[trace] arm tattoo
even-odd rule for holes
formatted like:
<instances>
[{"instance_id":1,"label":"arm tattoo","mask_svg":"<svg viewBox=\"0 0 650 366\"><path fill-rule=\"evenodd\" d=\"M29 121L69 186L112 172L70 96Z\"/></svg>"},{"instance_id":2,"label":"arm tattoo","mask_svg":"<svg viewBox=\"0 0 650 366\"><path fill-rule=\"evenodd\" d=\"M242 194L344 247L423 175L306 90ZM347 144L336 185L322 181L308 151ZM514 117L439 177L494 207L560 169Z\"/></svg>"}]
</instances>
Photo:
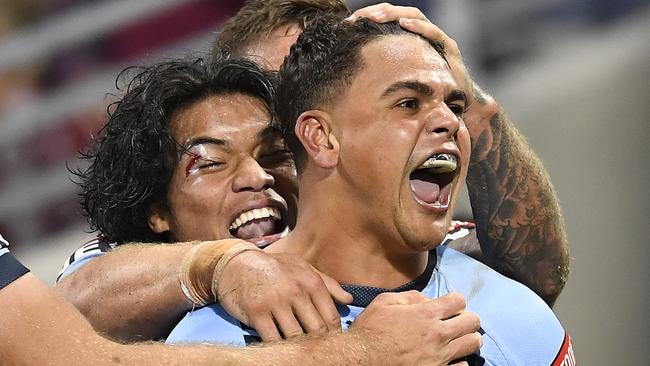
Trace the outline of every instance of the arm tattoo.
<instances>
[{"instance_id":1,"label":"arm tattoo","mask_svg":"<svg viewBox=\"0 0 650 366\"><path fill-rule=\"evenodd\" d=\"M503 274L527 285L545 300L551 306L565 285L569 271L568 247L559 205L549 178L541 162L529 148L524 138L500 110L491 118L489 127L485 128L473 142L472 155L468 172L467 185L484 262Z\"/></svg>"}]
</instances>

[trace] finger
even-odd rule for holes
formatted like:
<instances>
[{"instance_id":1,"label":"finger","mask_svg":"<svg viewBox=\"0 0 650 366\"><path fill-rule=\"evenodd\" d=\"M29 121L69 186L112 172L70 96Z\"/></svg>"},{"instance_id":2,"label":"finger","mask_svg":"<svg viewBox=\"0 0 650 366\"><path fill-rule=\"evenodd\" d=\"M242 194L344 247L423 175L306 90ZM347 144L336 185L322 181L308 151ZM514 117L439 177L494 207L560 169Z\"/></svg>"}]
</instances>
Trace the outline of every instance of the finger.
<instances>
[{"instance_id":1,"label":"finger","mask_svg":"<svg viewBox=\"0 0 650 366\"><path fill-rule=\"evenodd\" d=\"M327 330L332 331L341 330L340 316L332 299L327 291L320 292L312 294L311 299L312 303L318 313L323 320L327 328Z\"/></svg>"},{"instance_id":2,"label":"finger","mask_svg":"<svg viewBox=\"0 0 650 366\"><path fill-rule=\"evenodd\" d=\"M450 341L471 333L477 332L480 328L480 318L476 313L465 311L457 316L446 320L441 323L443 327L441 330L443 337Z\"/></svg>"},{"instance_id":3,"label":"finger","mask_svg":"<svg viewBox=\"0 0 650 366\"><path fill-rule=\"evenodd\" d=\"M383 7L387 4L384 3L380 3L382 4L377 4L364 7L359 9L352 13L352 15L347 19L351 20L355 20L359 18L360 17L364 17L368 18L371 14L375 14L381 12L382 12Z\"/></svg>"},{"instance_id":4,"label":"finger","mask_svg":"<svg viewBox=\"0 0 650 366\"><path fill-rule=\"evenodd\" d=\"M436 299L432 299L425 305L431 307L436 317L437 318L443 320L456 316L460 314L464 311L466 305L465 300L463 296L457 293L450 293L446 295Z\"/></svg>"},{"instance_id":5,"label":"finger","mask_svg":"<svg viewBox=\"0 0 650 366\"><path fill-rule=\"evenodd\" d=\"M423 21L428 22L428 20L424 14L417 8L413 7L398 6L394 6L390 5L385 7L379 11L371 15L370 19L376 22L381 22L383 23L388 22L397 21L401 18L409 18L418 19Z\"/></svg>"},{"instance_id":6,"label":"finger","mask_svg":"<svg viewBox=\"0 0 650 366\"><path fill-rule=\"evenodd\" d=\"M413 33L419 34L429 40L434 41L442 42L446 46L451 42L451 38L438 27L434 24L424 20L420 19L412 18L408 18L404 17L399 19L399 23L401 27Z\"/></svg>"},{"instance_id":7,"label":"finger","mask_svg":"<svg viewBox=\"0 0 650 366\"><path fill-rule=\"evenodd\" d=\"M303 299L295 301L293 308L294 313L304 331L309 334L322 334L328 332L328 327L315 306L310 299L301 300Z\"/></svg>"},{"instance_id":8,"label":"finger","mask_svg":"<svg viewBox=\"0 0 650 366\"><path fill-rule=\"evenodd\" d=\"M478 332L474 332L463 336L458 338L454 340L449 343L447 349L451 352L449 359L454 360L476 353L479 351L483 343L482 337Z\"/></svg>"},{"instance_id":9,"label":"finger","mask_svg":"<svg viewBox=\"0 0 650 366\"><path fill-rule=\"evenodd\" d=\"M260 316L253 319L251 323L252 327L255 329L262 339L262 340L266 342L273 341L278 341L282 339L282 338L273 319L271 315L267 313L266 316Z\"/></svg>"},{"instance_id":10,"label":"finger","mask_svg":"<svg viewBox=\"0 0 650 366\"><path fill-rule=\"evenodd\" d=\"M426 16L417 8L413 7L399 6L384 3L366 7L358 10L353 13L355 19L359 17L367 18L375 22L382 23L394 21L398 20L400 18L413 18L426 20Z\"/></svg>"},{"instance_id":11,"label":"finger","mask_svg":"<svg viewBox=\"0 0 650 366\"><path fill-rule=\"evenodd\" d=\"M336 280L327 275L312 267L313 270L319 275L326 287L328 291L331 296L337 303L346 304L350 304L353 300L352 295L344 290Z\"/></svg>"},{"instance_id":12,"label":"finger","mask_svg":"<svg viewBox=\"0 0 650 366\"><path fill-rule=\"evenodd\" d=\"M273 312L273 316L285 339L293 338L304 334L303 330L299 322L296 318L291 308L283 308L280 310Z\"/></svg>"},{"instance_id":13,"label":"finger","mask_svg":"<svg viewBox=\"0 0 650 366\"><path fill-rule=\"evenodd\" d=\"M420 293L420 292L413 290L404 292L396 293L388 293L390 292L383 293L377 296L373 302L378 301L376 302L380 303L387 305L403 305L422 304L427 303L431 300Z\"/></svg>"}]
</instances>

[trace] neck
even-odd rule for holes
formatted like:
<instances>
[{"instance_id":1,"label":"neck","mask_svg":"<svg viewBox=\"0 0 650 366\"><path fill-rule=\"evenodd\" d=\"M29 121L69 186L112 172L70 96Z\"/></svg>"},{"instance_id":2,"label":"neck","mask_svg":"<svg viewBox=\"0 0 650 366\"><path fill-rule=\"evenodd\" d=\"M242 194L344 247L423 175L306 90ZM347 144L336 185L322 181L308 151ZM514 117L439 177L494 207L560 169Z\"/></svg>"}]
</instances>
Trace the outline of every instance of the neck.
<instances>
[{"instance_id":1,"label":"neck","mask_svg":"<svg viewBox=\"0 0 650 366\"><path fill-rule=\"evenodd\" d=\"M329 190L327 179L322 179L309 183L300 181L312 189L301 190L298 220L295 229L286 237L268 248L269 252L280 252L296 254L302 257L319 270L335 279L340 283L388 288L397 287L414 279L425 270L428 257L426 252L415 252L402 243L400 236L387 230L382 230L381 225L371 222L368 215L355 208L355 200L345 194L340 194L342 190ZM324 192L338 192L335 196Z\"/></svg>"}]
</instances>

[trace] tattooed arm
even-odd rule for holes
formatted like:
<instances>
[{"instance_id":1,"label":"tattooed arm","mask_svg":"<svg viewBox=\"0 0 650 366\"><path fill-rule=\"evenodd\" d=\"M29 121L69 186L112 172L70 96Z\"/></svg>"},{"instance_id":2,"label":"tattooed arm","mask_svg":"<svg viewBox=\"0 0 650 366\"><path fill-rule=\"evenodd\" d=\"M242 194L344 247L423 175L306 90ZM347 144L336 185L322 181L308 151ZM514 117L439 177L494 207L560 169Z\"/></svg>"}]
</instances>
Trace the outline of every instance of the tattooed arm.
<instances>
[{"instance_id":1,"label":"tattooed arm","mask_svg":"<svg viewBox=\"0 0 650 366\"><path fill-rule=\"evenodd\" d=\"M465 120L472 139L472 152L467 180L467 184L483 260L487 264L507 276L526 284L552 306L565 285L569 271L568 244L557 198L547 173L541 162L529 147L525 139L509 120L493 99L474 86L474 102L467 112Z\"/></svg>"}]
</instances>

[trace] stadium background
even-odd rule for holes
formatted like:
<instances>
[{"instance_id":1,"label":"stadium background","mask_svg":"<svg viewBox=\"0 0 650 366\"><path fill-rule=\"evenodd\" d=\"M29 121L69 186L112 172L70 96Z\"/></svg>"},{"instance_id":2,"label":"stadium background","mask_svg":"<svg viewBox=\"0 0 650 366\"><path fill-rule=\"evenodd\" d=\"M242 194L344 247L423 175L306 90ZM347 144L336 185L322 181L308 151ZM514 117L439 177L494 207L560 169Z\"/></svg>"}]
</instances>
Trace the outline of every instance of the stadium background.
<instances>
[{"instance_id":1,"label":"stadium background","mask_svg":"<svg viewBox=\"0 0 650 366\"><path fill-rule=\"evenodd\" d=\"M556 306L556 313L573 336L580 365L644 364L643 354L650 342L650 303L648 257L649 196L650 120L650 5L644 0L434 0L393 2L419 7L459 43L475 79L498 99L547 166L560 198L571 244L572 272L567 286ZM14 252L42 279L51 284L63 260L89 236L78 208L77 191L65 166L77 167L76 155L102 123L117 72L126 66L192 53L204 54L223 20L237 11L243 0L0 0L0 232L11 242ZM352 9L371 2L349 0ZM469 213L466 201L462 213Z\"/></svg>"}]
</instances>

